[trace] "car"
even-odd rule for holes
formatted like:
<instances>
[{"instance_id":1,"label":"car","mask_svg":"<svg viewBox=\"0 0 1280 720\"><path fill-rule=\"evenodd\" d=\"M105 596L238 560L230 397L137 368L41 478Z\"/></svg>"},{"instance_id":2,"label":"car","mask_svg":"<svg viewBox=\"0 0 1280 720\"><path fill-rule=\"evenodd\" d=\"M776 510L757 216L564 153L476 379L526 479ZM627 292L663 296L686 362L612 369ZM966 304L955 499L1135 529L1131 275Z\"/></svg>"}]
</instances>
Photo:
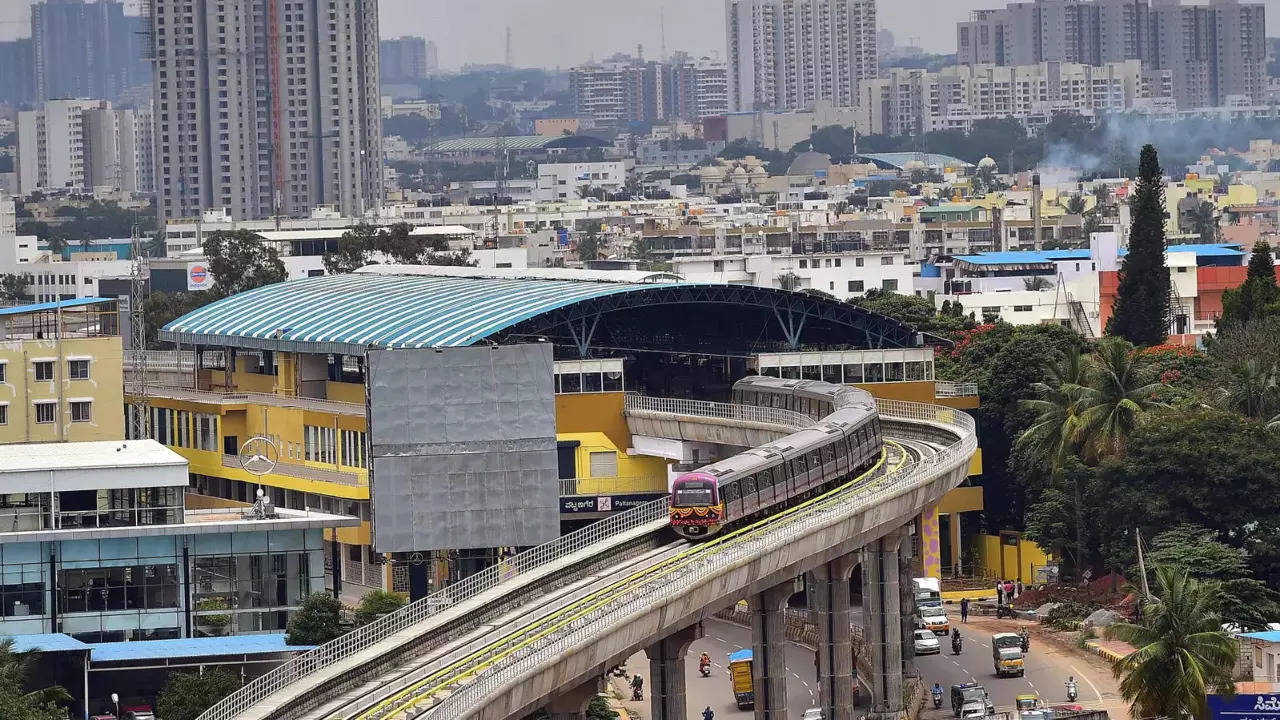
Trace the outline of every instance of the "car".
<instances>
[{"instance_id":1,"label":"car","mask_svg":"<svg viewBox=\"0 0 1280 720\"><path fill-rule=\"evenodd\" d=\"M914 631L914 648L915 654L919 655L936 654L940 653L940 644L938 638L932 631L925 629L918 629Z\"/></svg>"},{"instance_id":2,"label":"car","mask_svg":"<svg viewBox=\"0 0 1280 720\"><path fill-rule=\"evenodd\" d=\"M950 631L949 620L942 609L939 607L925 607L920 609L919 613L916 618L916 625L917 629L927 629L938 635L947 635Z\"/></svg>"},{"instance_id":3,"label":"car","mask_svg":"<svg viewBox=\"0 0 1280 720\"><path fill-rule=\"evenodd\" d=\"M1037 694L1021 694L1016 696L1015 701L1015 705L1018 711L1034 710L1043 706Z\"/></svg>"},{"instance_id":4,"label":"car","mask_svg":"<svg viewBox=\"0 0 1280 720\"><path fill-rule=\"evenodd\" d=\"M962 706L970 702L981 702L985 705L988 714L994 714L994 706L984 686L977 683L965 683L951 686L951 705L954 716L959 717Z\"/></svg>"},{"instance_id":5,"label":"car","mask_svg":"<svg viewBox=\"0 0 1280 720\"><path fill-rule=\"evenodd\" d=\"M987 709L985 703L981 701L975 701L971 702L967 702L961 707L959 716L961 720L978 720L987 717Z\"/></svg>"},{"instance_id":6,"label":"car","mask_svg":"<svg viewBox=\"0 0 1280 720\"><path fill-rule=\"evenodd\" d=\"M820 708L810 708L803 712L801 720L822 720L823 718L822 712Z\"/></svg>"}]
</instances>

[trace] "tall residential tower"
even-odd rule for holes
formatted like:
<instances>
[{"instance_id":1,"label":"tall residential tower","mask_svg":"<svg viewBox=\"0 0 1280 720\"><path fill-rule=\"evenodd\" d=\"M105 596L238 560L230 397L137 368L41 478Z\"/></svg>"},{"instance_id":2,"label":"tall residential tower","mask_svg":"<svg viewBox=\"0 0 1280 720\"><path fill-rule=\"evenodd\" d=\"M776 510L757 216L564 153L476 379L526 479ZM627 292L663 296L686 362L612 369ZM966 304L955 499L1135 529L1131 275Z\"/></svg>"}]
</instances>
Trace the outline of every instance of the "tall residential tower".
<instances>
[{"instance_id":1,"label":"tall residential tower","mask_svg":"<svg viewBox=\"0 0 1280 720\"><path fill-rule=\"evenodd\" d=\"M729 61L729 106L734 111L810 108L821 100L839 106L856 105L859 82L878 76L876 0L726 0L727 54Z\"/></svg>"},{"instance_id":2,"label":"tall residential tower","mask_svg":"<svg viewBox=\"0 0 1280 720\"><path fill-rule=\"evenodd\" d=\"M274 215L301 216L317 205L330 205L351 216L375 207L381 199L381 138L378 77L379 58L377 0L150 0L154 69L156 190L162 219L195 217L206 209L225 208L235 219L259 219Z\"/></svg>"}]
</instances>

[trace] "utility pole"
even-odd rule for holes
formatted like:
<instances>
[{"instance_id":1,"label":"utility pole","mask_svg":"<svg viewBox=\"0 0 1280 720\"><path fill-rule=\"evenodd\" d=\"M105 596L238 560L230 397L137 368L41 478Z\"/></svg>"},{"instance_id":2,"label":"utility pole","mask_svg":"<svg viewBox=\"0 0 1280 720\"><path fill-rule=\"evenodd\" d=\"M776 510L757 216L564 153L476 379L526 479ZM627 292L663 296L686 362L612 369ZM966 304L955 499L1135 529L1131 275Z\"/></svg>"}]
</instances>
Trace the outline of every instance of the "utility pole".
<instances>
[{"instance_id":1,"label":"utility pole","mask_svg":"<svg viewBox=\"0 0 1280 720\"><path fill-rule=\"evenodd\" d=\"M138 225L133 225L131 248L132 258L131 281L131 291L129 299L130 331L130 357L135 375L128 421L130 439L145 439L150 437L149 399L147 395L147 369L146 328L144 308L145 284L149 268L143 250Z\"/></svg>"}]
</instances>

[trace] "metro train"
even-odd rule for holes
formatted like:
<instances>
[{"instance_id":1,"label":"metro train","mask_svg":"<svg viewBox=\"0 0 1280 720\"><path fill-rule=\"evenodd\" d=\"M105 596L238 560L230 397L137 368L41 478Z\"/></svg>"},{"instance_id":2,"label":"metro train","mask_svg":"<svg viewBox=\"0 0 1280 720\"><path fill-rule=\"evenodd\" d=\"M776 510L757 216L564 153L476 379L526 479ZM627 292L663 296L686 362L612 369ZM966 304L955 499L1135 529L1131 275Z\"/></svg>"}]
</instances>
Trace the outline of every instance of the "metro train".
<instances>
[{"instance_id":1,"label":"metro train","mask_svg":"<svg viewBox=\"0 0 1280 720\"><path fill-rule=\"evenodd\" d=\"M799 412L815 420L813 425L780 439L677 477L673 483L670 505L670 524L678 535L691 540L704 540L715 536L729 526L779 509L827 490L841 480L868 471L881 457L882 441L877 406L869 393L852 387L818 381L754 376L741 379L733 386L734 403L778 408Z\"/></svg>"}]
</instances>

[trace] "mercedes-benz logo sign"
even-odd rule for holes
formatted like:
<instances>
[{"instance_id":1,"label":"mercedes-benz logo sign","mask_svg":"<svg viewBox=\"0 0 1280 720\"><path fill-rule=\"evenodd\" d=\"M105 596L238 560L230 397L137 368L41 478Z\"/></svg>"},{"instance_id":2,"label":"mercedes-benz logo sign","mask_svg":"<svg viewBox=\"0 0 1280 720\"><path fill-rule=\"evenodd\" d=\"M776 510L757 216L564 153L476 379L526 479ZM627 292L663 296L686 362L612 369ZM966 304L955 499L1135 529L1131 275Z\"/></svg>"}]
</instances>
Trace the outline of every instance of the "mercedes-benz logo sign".
<instances>
[{"instance_id":1,"label":"mercedes-benz logo sign","mask_svg":"<svg viewBox=\"0 0 1280 720\"><path fill-rule=\"evenodd\" d=\"M278 463L279 458L278 449L271 439L260 436L256 436L247 440L239 449L238 457L241 467L247 472L256 476L261 476L272 472Z\"/></svg>"}]
</instances>

